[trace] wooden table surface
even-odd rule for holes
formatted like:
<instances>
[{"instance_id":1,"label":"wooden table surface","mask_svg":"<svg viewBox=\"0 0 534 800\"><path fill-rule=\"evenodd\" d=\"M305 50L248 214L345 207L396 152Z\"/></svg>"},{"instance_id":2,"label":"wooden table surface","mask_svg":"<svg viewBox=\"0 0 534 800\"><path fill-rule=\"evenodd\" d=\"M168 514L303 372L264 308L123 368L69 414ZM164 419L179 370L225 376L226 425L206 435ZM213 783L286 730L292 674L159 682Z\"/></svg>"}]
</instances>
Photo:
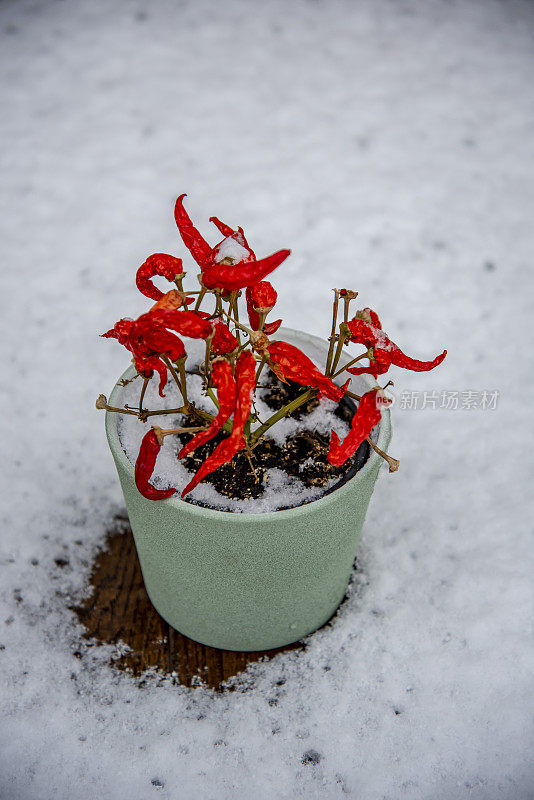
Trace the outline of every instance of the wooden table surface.
<instances>
[{"instance_id":1,"label":"wooden table surface","mask_svg":"<svg viewBox=\"0 0 534 800\"><path fill-rule=\"evenodd\" d=\"M179 633L161 618L152 605L146 592L131 530L127 517L117 517L110 528L105 547L96 558L90 578L93 593L75 611L86 629L85 638L112 645L123 641L131 650L112 662L117 667L130 670L138 677L148 668L156 668L167 674L174 674L181 684L189 686L200 680L211 688L220 689L223 682L246 669L249 663L271 657L280 651L305 647L301 642L274 650L258 652L237 652L221 650L200 644Z\"/></svg>"}]
</instances>

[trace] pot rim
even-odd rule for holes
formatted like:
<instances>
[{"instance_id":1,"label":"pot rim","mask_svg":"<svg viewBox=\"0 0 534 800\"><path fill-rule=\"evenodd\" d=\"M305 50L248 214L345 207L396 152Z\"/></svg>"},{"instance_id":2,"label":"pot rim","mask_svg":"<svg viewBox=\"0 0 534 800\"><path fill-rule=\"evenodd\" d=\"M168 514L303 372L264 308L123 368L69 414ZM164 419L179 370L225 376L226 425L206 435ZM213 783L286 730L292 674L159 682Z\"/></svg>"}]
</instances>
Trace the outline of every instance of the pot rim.
<instances>
[{"instance_id":1,"label":"pot rim","mask_svg":"<svg viewBox=\"0 0 534 800\"><path fill-rule=\"evenodd\" d=\"M228 511L207 508L182 500L179 494L164 500L150 501L170 507L175 507L182 512L187 512L207 519L220 520L227 518L240 523L249 523L255 520L279 520L313 513L318 508L326 508L339 500L347 493L353 489L355 483L361 482L377 465L377 460L383 460L371 447L369 457L361 469L348 481L324 496L299 506L283 510L255 513ZM134 466L127 457L121 445L117 429L118 412L106 412L105 417L106 432L110 448L115 459L134 481ZM389 408L384 408L379 426L377 446L386 452L391 438L391 417ZM300 339L307 339L323 349L326 341L320 337L290 328L281 327L274 338L293 335ZM136 373L131 364L118 379L110 395L109 404L113 405L118 402L118 396L122 388L119 383L123 379L131 377ZM370 390L378 385L371 375L360 375ZM347 363L352 357L344 352L340 361Z\"/></svg>"}]
</instances>

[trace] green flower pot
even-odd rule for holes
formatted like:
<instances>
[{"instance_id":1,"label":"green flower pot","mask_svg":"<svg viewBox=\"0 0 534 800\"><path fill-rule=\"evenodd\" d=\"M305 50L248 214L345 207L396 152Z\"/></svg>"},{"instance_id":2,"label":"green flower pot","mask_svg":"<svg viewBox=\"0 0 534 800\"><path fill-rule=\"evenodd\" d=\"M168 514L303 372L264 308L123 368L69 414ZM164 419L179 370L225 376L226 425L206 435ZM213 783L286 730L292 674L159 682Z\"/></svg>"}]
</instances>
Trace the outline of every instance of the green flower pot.
<instances>
[{"instance_id":1,"label":"green flower pot","mask_svg":"<svg viewBox=\"0 0 534 800\"><path fill-rule=\"evenodd\" d=\"M160 501L150 501L141 496L135 485L133 467L122 450L117 431L117 413L106 413L106 432L121 484L148 595L158 612L172 627L198 642L218 648L240 651L269 650L298 640L320 627L334 614L346 591L364 519L382 460L372 449L367 461L352 479L322 498L292 509L260 514L233 513L207 509L184 502L178 497ZM300 347L308 354L326 358L327 344L319 338L282 328L277 336ZM387 451L391 433L389 412L386 408L379 429L378 446ZM122 386L115 385L109 403L115 406L121 405ZM375 385L373 379L365 376L358 378L357 388L365 390ZM121 378L131 377L134 370L131 366Z\"/></svg>"}]
</instances>

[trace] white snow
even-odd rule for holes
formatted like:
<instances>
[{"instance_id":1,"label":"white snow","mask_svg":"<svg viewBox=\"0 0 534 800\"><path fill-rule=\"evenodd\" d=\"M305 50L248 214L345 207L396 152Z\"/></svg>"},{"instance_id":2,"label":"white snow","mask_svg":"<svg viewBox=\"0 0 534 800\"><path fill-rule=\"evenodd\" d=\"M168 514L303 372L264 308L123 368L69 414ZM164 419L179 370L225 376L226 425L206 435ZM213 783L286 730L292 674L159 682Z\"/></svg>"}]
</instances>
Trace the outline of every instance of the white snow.
<instances>
[{"instance_id":1,"label":"white snow","mask_svg":"<svg viewBox=\"0 0 534 800\"><path fill-rule=\"evenodd\" d=\"M215 249L215 261L219 262L226 258L230 258L237 264L249 257L250 252L232 237L226 237Z\"/></svg>"},{"instance_id":2,"label":"white snow","mask_svg":"<svg viewBox=\"0 0 534 800\"><path fill-rule=\"evenodd\" d=\"M532 702L532 455L528 401L533 389L532 349L524 346L531 328L534 176L533 39L534 6L527 0L361 0L178 2L5 0L0 9L2 112L0 120L2 283L2 536L0 542L0 795L3 800L92 800L96 797L234 800L354 797L363 800L528 800L534 790ZM187 257L172 220L173 201L184 190L195 224L210 238L212 213L244 231L258 258L288 246L293 254L271 277L279 296L275 314L292 327L327 337L332 286L358 289L358 304L376 309L392 340L413 357L426 360L447 347L450 355L433 374L395 371L392 454L402 460L399 473L380 475L367 518L349 599L331 625L310 638L307 648L255 664L242 679L248 690L216 695L201 687L185 689L151 677L143 689L107 666L111 648L91 647L77 660L80 629L69 606L86 585L90 565L114 512L124 506L95 398L112 387L127 361L123 347L97 336L122 316L136 317L147 305L134 286L134 270L153 251L180 255L192 281L199 267ZM497 410L403 410L402 391L500 391Z\"/></svg>"}]
</instances>

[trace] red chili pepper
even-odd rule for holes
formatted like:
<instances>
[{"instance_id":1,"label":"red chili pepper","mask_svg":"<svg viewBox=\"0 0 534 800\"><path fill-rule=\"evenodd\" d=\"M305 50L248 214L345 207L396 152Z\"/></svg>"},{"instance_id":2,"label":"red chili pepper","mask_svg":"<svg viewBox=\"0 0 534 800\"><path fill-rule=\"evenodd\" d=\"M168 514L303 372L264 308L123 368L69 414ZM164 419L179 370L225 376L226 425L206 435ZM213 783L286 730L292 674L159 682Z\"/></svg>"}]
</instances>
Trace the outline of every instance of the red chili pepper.
<instances>
[{"instance_id":1,"label":"red chili pepper","mask_svg":"<svg viewBox=\"0 0 534 800\"><path fill-rule=\"evenodd\" d=\"M202 317L197 313L185 310L176 310L156 309L158 310L148 312L144 315L138 321L146 317L150 325L157 327L168 328L190 338L205 339L212 333L212 327L210 322Z\"/></svg>"},{"instance_id":2,"label":"red chili pepper","mask_svg":"<svg viewBox=\"0 0 534 800\"><path fill-rule=\"evenodd\" d=\"M162 276L171 281L174 281L175 276L183 272L182 264L182 260L166 254L161 253L157 253L148 257L144 263L139 268L136 275L136 283L137 287L141 293L150 298L157 301L163 297L163 292L158 289L149 279L156 275Z\"/></svg>"},{"instance_id":3,"label":"red chili pepper","mask_svg":"<svg viewBox=\"0 0 534 800\"><path fill-rule=\"evenodd\" d=\"M357 313L356 317L363 319L371 323L376 328L382 329L381 323L377 313L369 307L367 307Z\"/></svg>"},{"instance_id":4,"label":"red chili pepper","mask_svg":"<svg viewBox=\"0 0 534 800\"><path fill-rule=\"evenodd\" d=\"M219 432L230 417L234 410L236 401L236 384L230 364L224 360L216 360L213 364L211 374L212 379L217 391L219 410L207 429L196 434L179 452L178 458L182 458L214 437Z\"/></svg>"},{"instance_id":5,"label":"red chili pepper","mask_svg":"<svg viewBox=\"0 0 534 800\"><path fill-rule=\"evenodd\" d=\"M203 285L209 289L219 289L225 291L235 291L255 284L281 264L289 254L290 250L283 250L258 261L250 248L241 227L235 231L215 217L209 218L226 238L212 249L193 225L183 206L184 193L178 198L175 208L175 220L184 243L201 268ZM229 239L233 239L244 251L242 257L234 263L222 263L225 258L224 254ZM234 261L231 255L229 260Z\"/></svg>"},{"instance_id":6,"label":"red chili pepper","mask_svg":"<svg viewBox=\"0 0 534 800\"><path fill-rule=\"evenodd\" d=\"M140 316L136 321L121 320L103 336L117 338L133 355L136 368L145 377L151 377L155 369L160 376L159 395L164 397L163 390L167 382L167 367L157 356L166 355L173 362L185 356L185 349L182 341L167 329L175 330L182 334L191 338L207 338L213 329L209 322L193 312L172 309L158 308Z\"/></svg>"},{"instance_id":7,"label":"red chili pepper","mask_svg":"<svg viewBox=\"0 0 534 800\"><path fill-rule=\"evenodd\" d=\"M149 309L152 311L159 309L175 310L183 306L183 298L176 289L172 289L165 294ZM186 298L186 303L190 304L194 302L194 298Z\"/></svg>"},{"instance_id":8,"label":"red chili pepper","mask_svg":"<svg viewBox=\"0 0 534 800\"><path fill-rule=\"evenodd\" d=\"M209 219L218 229L225 238L233 238L243 247L249 251L250 259L248 260L255 260L255 255L248 244L243 230L240 226L236 231L226 224L222 222L216 217L212 215Z\"/></svg>"},{"instance_id":9,"label":"red chili pepper","mask_svg":"<svg viewBox=\"0 0 534 800\"><path fill-rule=\"evenodd\" d=\"M361 344L373 349L374 361L367 367L349 368L348 372L355 375L366 373L377 376L385 373L392 364L413 371L428 371L436 367L443 361L447 354L446 350L441 354L431 361L424 362L413 359L405 355L399 347L388 338L381 328L363 319L356 317L348 323L351 333L350 341ZM377 315L369 309L363 310L370 312L379 323Z\"/></svg>"},{"instance_id":10,"label":"red chili pepper","mask_svg":"<svg viewBox=\"0 0 534 800\"><path fill-rule=\"evenodd\" d=\"M183 358L186 354L185 348L183 342L175 335L164 329L146 329L143 335L143 346L147 347L150 351L161 355L165 355L173 362Z\"/></svg>"},{"instance_id":11,"label":"red chili pepper","mask_svg":"<svg viewBox=\"0 0 534 800\"><path fill-rule=\"evenodd\" d=\"M283 341L269 343L266 348L273 361L280 366L285 378L304 386L317 387L320 393L333 400L339 402L344 395L350 379L341 387L335 384L332 380L322 373L304 353L296 347Z\"/></svg>"},{"instance_id":12,"label":"red chili pepper","mask_svg":"<svg viewBox=\"0 0 534 800\"><path fill-rule=\"evenodd\" d=\"M335 466L341 466L354 454L360 445L369 435L372 429L381 420L381 412L377 402L377 394L379 390L383 396L382 390L373 389L362 396L351 422L351 429L341 444L336 433L332 429L328 455L328 461Z\"/></svg>"},{"instance_id":13,"label":"red chili pepper","mask_svg":"<svg viewBox=\"0 0 534 800\"><path fill-rule=\"evenodd\" d=\"M101 335L106 338L115 338L134 355L134 363L137 370L143 377L151 378L155 369L160 376L159 391L160 396L164 396L163 390L167 382L167 369L165 365L157 356L153 349L150 349L136 327L136 321L121 318L116 324L113 329ZM177 353L179 346L173 341L172 353ZM179 339L171 334L167 334L172 337L183 347L183 345ZM159 350L160 354L165 351Z\"/></svg>"},{"instance_id":14,"label":"red chili pepper","mask_svg":"<svg viewBox=\"0 0 534 800\"><path fill-rule=\"evenodd\" d=\"M160 359L155 356L142 357L140 356L134 356L134 365L141 376L151 379L154 371L157 371L159 375L159 383L158 390L161 397L165 397L163 390L168 382L167 367Z\"/></svg>"},{"instance_id":15,"label":"red chili pepper","mask_svg":"<svg viewBox=\"0 0 534 800\"><path fill-rule=\"evenodd\" d=\"M120 344L130 349L129 346L129 336L131 329L134 324L133 320L124 318L118 321L112 329L101 335L104 338L114 338L118 340Z\"/></svg>"},{"instance_id":16,"label":"red chili pepper","mask_svg":"<svg viewBox=\"0 0 534 800\"><path fill-rule=\"evenodd\" d=\"M255 383L255 360L251 353L247 351L241 354L237 362L235 371L236 393L232 431L230 435L220 443L202 465L182 493L182 498L195 488L202 479L223 464L230 462L236 453L244 447L246 443L243 435L244 427L249 417L252 403L252 393Z\"/></svg>"},{"instance_id":17,"label":"red chili pepper","mask_svg":"<svg viewBox=\"0 0 534 800\"><path fill-rule=\"evenodd\" d=\"M221 221L215 216L210 216L209 221L213 223L224 237L228 237L232 236L235 232L231 227Z\"/></svg>"},{"instance_id":18,"label":"red chili pepper","mask_svg":"<svg viewBox=\"0 0 534 800\"><path fill-rule=\"evenodd\" d=\"M228 291L235 291L256 284L280 265L290 255L290 250L281 250L263 259L244 264L240 262L236 265L214 264L206 269L202 275L202 282L208 288L212 289L217 288Z\"/></svg>"},{"instance_id":19,"label":"red chili pepper","mask_svg":"<svg viewBox=\"0 0 534 800\"><path fill-rule=\"evenodd\" d=\"M215 355L223 355L234 351L239 344L237 339L223 322L219 321L214 325L214 335L210 347L211 353Z\"/></svg>"},{"instance_id":20,"label":"red chili pepper","mask_svg":"<svg viewBox=\"0 0 534 800\"><path fill-rule=\"evenodd\" d=\"M268 313L275 305L277 298L277 294L270 281L262 281L246 289L246 299L248 316L250 325L253 330L258 330L260 322L259 312L262 311ZM264 323L263 330L267 336L275 333L282 323L281 319L268 323Z\"/></svg>"},{"instance_id":21,"label":"red chili pepper","mask_svg":"<svg viewBox=\"0 0 534 800\"><path fill-rule=\"evenodd\" d=\"M157 457L161 447L156 437L154 430L150 429L143 438L135 466L135 479L136 485L140 493L146 498L150 500L162 500L170 497L176 493L175 489L158 490L148 482L153 473Z\"/></svg>"},{"instance_id":22,"label":"red chili pepper","mask_svg":"<svg viewBox=\"0 0 534 800\"><path fill-rule=\"evenodd\" d=\"M183 206L183 199L186 195L184 192L176 201L174 213L177 226L182 239L184 243L199 266L203 269L209 260L212 249L193 225L189 216Z\"/></svg>"}]
</instances>

